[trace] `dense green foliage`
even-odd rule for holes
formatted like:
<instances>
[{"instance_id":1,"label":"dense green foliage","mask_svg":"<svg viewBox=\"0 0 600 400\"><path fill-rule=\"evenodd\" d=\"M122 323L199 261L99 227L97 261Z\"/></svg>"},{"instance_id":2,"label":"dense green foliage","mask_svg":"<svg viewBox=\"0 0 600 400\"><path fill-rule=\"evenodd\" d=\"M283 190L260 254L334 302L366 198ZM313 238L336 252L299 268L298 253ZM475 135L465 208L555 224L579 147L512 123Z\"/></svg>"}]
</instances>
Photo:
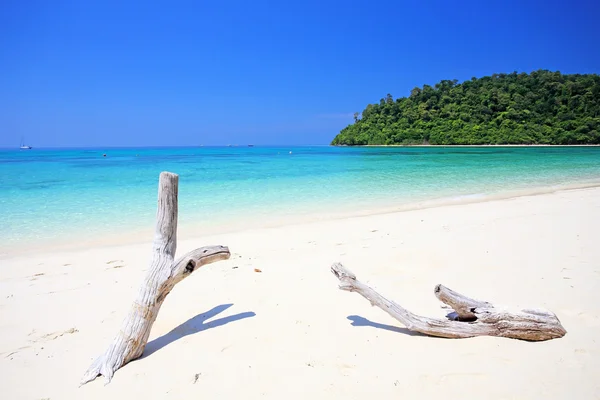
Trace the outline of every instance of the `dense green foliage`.
<instances>
[{"instance_id":1,"label":"dense green foliage","mask_svg":"<svg viewBox=\"0 0 600 400\"><path fill-rule=\"evenodd\" d=\"M540 70L528 74L524 73L496 74L478 79L473 78L460 84L455 80L444 80L432 87L428 85L412 90L410 96L394 100L390 94L378 104L369 104L361 114L355 112L355 122L342 130L333 140L332 145L365 145L418 144L455 145L524 144L600 144L600 76L596 74L578 75L564 75L559 72Z\"/></svg>"}]
</instances>

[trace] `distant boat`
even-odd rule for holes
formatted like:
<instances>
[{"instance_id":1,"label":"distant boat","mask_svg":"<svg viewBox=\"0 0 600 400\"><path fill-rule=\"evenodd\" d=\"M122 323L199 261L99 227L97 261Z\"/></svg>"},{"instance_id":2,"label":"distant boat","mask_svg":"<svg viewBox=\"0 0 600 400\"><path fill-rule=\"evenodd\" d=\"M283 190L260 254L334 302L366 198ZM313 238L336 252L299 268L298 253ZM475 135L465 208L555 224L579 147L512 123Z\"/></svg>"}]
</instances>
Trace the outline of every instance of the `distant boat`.
<instances>
[{"instance_id":1,"label":"distant boat","mask_svg":"<svg viewBox=\"0 0 600 400\"><path fill-rule=\"evenodd\" d=\"M22 150L27 150L32 149L32 147L25 144L23 143L25 142L21 141L20 148Z\"/></svg>"},{"instance_id":2,"label":"distant boat","mask_svg":"<svg viewBox=\"0 0 600 400\"><path fill-rule=\"evenodd\" d=\"M248 144L248 147L252 147L255 145L252 144Z\"/></svg>"}]
</instances>

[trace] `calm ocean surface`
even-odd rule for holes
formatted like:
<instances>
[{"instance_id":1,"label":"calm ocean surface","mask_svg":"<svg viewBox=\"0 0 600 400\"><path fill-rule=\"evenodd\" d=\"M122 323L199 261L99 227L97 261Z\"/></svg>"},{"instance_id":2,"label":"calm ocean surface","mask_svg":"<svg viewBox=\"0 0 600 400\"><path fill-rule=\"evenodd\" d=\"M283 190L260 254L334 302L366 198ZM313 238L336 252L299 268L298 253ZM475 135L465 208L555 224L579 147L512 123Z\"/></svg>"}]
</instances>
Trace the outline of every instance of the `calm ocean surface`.
<instances>
[{"instance_id":1,"label":"calm ocean surface","mask_svg":"<svg viewBox=\"0 0 600 400\"><path fill-rule=\"evenodd\" d=\"M600 182L600 147L585 147L401 148L359 148L319 146L295 147L226 147L109 149L66 149L0 150L0 255L10 253L12 249L29 245L91 241L95 238L123 235L139 231L152 232L156 209L158 174L165 170L179 174L179 227L191 231L206 232L235 223L247 227L285 221L299 221L317 215L321 218L385 208L393 208L430 200L464 198L500 194L515 190L533 190L540 187L584 184ZM138 239L150 242L152 235Z\"/></svg>"}]
</instances>

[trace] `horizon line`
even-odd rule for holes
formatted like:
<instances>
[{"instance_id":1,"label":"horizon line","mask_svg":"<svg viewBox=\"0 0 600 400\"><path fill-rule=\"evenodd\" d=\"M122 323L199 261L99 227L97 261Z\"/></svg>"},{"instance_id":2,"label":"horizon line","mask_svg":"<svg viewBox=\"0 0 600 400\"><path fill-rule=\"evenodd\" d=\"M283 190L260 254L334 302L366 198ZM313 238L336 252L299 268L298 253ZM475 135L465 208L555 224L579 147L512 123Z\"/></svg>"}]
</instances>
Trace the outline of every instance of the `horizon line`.
<instances>
[{"instance_id":1,"label":"horizon line","mask_svg":"<svg viewBox=\"0 0 600 400\"><path fill-rule=\"evenodd\" d=\"M227 144L205 145L123 145L108 145L104 146L100 145L86 146L34 146L28 150L43 149L102 149L107 148L120 149L137 148L135 149L144 148L187 148L216 147L223 147L227 148L232 147L297 147L320 146L333 146L330 144L256 144L249 143L251 144ZM9 146L0 146L0 150L23 150L18 147Z\"/></svg>"}]
</instances>

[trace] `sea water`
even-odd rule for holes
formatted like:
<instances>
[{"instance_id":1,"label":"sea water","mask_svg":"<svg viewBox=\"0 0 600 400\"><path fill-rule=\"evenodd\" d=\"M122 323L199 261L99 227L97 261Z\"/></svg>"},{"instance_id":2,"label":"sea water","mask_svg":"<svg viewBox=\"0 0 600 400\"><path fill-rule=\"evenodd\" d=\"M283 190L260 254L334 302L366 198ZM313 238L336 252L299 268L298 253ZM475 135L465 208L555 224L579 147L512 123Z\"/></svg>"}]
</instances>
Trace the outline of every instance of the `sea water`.
<instances>
[{"instance_id":1,"label":"sea water","mask_svg":"<svg viewBox=\"0 0 600 400\"><path fill-rule=\"evenodd\" d=\"M158 176L162 170L179 174L179 231L202 233L223 230L229 227L253 227L364 213L398 209L412 205L479 200L509 192L525 193L549 187L558 188L575 185L596 184L600 181L600 147L342 147L320 146L289 147L261 146L226 147L67 149L0 150L0 256L16 249L33 249L47 245L87 242L102 238L130 237L139 231L152 232L156 210ZM136 238L150 242L152 236Z\"/></svg>"}]
</instances>

